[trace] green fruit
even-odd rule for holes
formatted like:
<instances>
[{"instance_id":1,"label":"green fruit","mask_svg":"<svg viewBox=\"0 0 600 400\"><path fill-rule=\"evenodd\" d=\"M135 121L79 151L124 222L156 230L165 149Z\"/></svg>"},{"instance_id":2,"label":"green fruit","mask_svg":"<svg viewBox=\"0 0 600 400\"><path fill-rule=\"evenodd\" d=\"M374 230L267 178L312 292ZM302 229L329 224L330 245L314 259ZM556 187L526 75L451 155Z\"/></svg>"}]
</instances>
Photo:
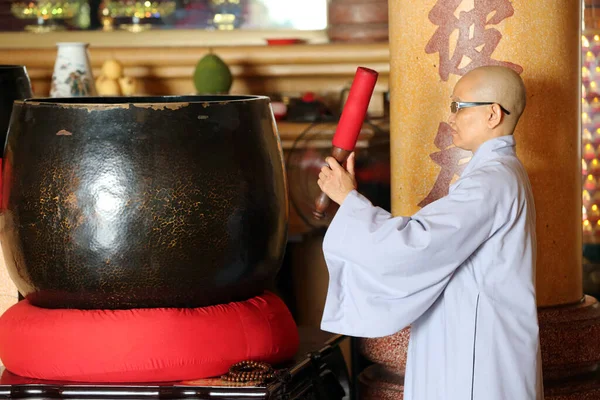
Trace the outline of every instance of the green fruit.
<instances>
[{"instance_id":1,"label":"green fruit","mask_svg":"<svg viewBox=\"0 0 600 400\"><path fill-rule=\"evenodd\" d=\"M198 94L225 94L229 92L233 80L231 72L228 66L221 58L214 54L208 54L198 61L193 76L195 86Z\"/></svg>"}]
</instances>

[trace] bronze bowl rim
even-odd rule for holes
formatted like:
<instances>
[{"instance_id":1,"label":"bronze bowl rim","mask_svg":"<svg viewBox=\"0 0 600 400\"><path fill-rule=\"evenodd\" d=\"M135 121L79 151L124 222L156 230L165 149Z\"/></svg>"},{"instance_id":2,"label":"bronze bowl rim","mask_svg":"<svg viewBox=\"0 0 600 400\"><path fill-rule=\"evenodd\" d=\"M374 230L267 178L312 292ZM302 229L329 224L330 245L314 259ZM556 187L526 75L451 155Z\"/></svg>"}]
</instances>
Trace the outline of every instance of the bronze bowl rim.
<instances>
[{"instance_id":1,"label":"bronze bowl rim","mask_svg":"<svg viewBox=\"0 0 600 400\"><path fill-rule=\"evenodd\" d=\"M17 70L22 70L26 69L26 67L25 65L13 64L0 64L0 70L14 70L19 69Z\"/></svg>"},{"instance_id":2,"label":"bronze bowl rim","mask_svg":"<svg viewBox=\"0 0 600 400\"><path fill-rule=\"evenodd\" d=\"M151 108L156 107L176 109L195 104L205 106L226 105L231 104L253 102L263 100L270 102L270 97L262 95L232 95L219 94L215 95L181 95L149 96L91 96L54 98L48 97L35 97L22 100L15 100L14 104L29 106L59 107L64 108L106 109L137 107Z\"/></svg>"}]
</instances>

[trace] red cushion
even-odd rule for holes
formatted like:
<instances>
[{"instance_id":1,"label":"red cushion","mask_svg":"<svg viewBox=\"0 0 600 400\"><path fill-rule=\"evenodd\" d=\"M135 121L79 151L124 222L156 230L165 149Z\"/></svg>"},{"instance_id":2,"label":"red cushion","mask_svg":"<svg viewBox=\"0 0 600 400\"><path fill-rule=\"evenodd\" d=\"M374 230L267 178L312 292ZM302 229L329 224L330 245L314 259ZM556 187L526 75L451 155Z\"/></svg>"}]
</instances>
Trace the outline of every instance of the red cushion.
<instances>
[{"instance_id":1,"label":"red cushion","mask_svg":"<svg viewBox=\"0 0 600 400\"><path fill-rule=\"evenodd\" d=\"M297 328L289 311L281 299L272 293L268 292L246 301L193 309L166 308L152 309L104 310L50 309L36 307L24 300L11 307L0 318L0 357L6 368L15 374L37 379L91 382L153 382L195 379L221 375L233 364L242 360L259 360L275 364L289 359L296 353L299 343Z\"/></svg>"}]
</instances>

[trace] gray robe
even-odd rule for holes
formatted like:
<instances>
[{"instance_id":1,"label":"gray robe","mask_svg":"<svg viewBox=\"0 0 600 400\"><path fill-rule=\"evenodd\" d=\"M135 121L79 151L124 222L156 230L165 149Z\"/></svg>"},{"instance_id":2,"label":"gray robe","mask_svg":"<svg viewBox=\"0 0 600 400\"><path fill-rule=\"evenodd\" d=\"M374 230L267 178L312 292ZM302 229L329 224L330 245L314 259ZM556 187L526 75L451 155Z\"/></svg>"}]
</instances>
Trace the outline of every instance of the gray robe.
<instances>
[{"instance_id":1,"label":"gray robe","mask_svg":"<svg viewBox=\"0 0 600 400\"><path fill-rule=\"evenodd\" d=\"M328 292L321 325L323 330L359 337L378 337L390 335L410 325L411 331L405 380L405 400L541 400L543 396L535 285L536 240L535 235L535 209L530 184L525 170L515 154L513 135L485 141L476 152L461 176L451 187L448 195L426 206L410 217L395 217L373 205L356 191L351 192L341 206L329 227L324 240L323 249L330 276Z\"/></svg>"}]
</instances>

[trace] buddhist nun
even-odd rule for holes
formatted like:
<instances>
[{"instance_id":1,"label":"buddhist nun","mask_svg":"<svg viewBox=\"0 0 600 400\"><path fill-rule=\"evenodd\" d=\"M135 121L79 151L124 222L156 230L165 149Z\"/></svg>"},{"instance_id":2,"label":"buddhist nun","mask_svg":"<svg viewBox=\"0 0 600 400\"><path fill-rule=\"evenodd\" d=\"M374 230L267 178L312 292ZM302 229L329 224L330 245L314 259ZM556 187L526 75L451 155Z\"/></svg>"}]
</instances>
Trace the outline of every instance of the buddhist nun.
<instances>
[{"instance_id":1,"label":"buddhist nun","mask_svg":"<svg viewBox=\"0 0 600 400\"><path fill-rule=\"evenodd\" d=\"M340 207L327 230L322 246L330 278L321 327L326 331L367 338L390 335L411 326L405 381L404 400L543 400L542 376L535 285L536 244L534 199L527 174L515 151L516 144L513 133L526 104L525 86L519 75L506 67L489 66L473 69L458 81L451 96L448 122L453 130L453 142L457 147L473 152L473 156L458 180L450 186L448 195L424 207L411 216L395 216L373 205L357 191L354 175L354 154L350 155L345 168L330 156L319 174L318 185Z\"/></svg>"}]
</instances>

